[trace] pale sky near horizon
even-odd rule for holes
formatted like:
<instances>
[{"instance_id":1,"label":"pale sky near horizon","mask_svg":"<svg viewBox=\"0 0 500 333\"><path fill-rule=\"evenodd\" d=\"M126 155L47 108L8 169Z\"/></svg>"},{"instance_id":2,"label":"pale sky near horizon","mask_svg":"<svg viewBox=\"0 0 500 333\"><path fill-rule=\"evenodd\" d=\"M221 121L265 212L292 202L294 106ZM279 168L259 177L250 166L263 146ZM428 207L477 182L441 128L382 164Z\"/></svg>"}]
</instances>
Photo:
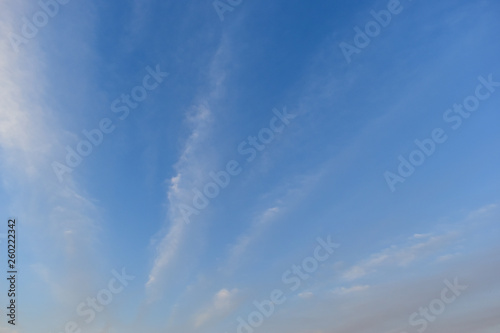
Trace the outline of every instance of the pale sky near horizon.
<instances>
[{"instance_id":1,"label":"pale sky near horizon","mask_svg":"<svg viewBox=\"0 0 500 333\"><path fill-rule=\"evenodd\" d=\"M500 52L500 4L495 0L273 1L166 1L154 0L104 1L3 1L0 5L0 214L0 270L7 275L7 220L16 218L18 272L15 327L6 315L8 285L4 277L0 285L0 333L127 333L131 332L234 333L496 333L500 332L499 192ZM268 316L259 305L279 298ZM422 309L445 305L438 315L422 313Z\"/></svg>"}]
</instances>

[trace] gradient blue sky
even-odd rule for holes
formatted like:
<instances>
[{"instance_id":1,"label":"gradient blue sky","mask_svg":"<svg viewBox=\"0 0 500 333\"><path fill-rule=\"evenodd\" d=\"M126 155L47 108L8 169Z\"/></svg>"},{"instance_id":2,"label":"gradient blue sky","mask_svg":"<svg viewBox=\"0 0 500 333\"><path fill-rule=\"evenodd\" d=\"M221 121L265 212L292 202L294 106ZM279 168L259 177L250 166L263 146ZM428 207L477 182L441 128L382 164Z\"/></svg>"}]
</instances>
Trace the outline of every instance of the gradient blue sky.
<instances>
[{"instance_id":1,"label":"gradient blue sky","mask_svg":"<svg viewBox=\"0 0 500 333\"><path fill-rule=\"evenodd\" d=\"M283 272L313 253L317 237L330 237L342 246L325 262L256 332L326 333L417 332L407 324L409 315L439 296L444 280L457 278L470 286L466 291L426 332L493 333L500 332L499 234L500 200L499 155L500 87L455 131L443 119L443 112L475 92L479 75L500 81L499 2L492 0L401 1L404 10L348 64L338 43L353 42L355 25L362 27L371 20L370 11L385 9L388 1L244 1L220 21L211 1L71 1L16 53L8 37L21 32L23 16L30 17L40 9L36 1L7 1L0 3L2 40L0 46L0 145L1 163L0 220L17 217L20 266L18 324L14 329L1 320L1 333L63 332L66 321L82 323L83 332L236 332L237 318L253 311L252 301L268 298L270 290L287 288L280 279ZM208 172L222 170L230 159L239 161L243 171L187 225L178 211L179 204L189 204L195 187L201 188L209 179ZM413 140L428 138L434 128L443 128L449 138L393 193L384 180L385 171L397 172L399 154L407 157L416 147ZM82 131L96 128L102 118L111 118L116 129L60 183L51 164L65 159L65 146L75 147L83 137ZM136 277L92 323L85 325L75 311L78 304L107 286L113 270L123 269ZM123 121L109 108L113 101L140 83L150 67L158 66L170 75ZM238 153L237 145L270 124L274 107L297 116L251 163Z\"/></svg>"}]
</instances>

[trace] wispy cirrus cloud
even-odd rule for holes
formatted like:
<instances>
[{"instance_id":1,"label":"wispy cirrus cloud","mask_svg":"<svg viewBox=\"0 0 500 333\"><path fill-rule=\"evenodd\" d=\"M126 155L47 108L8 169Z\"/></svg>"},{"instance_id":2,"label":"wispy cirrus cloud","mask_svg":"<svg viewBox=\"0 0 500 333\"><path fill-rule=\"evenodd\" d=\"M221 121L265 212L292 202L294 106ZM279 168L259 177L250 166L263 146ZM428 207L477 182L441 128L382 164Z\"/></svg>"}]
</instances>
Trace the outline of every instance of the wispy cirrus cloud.
<instances>
[{"instance_id":1,"label":"wispy cirrus cloud","mask_svg":"<svg viewBox=\"0 0 500 333\"><path fill-rule=\"evenodd\" d=\"M406 267L416 262L425 258L434 257L434 261L441 262L448 261L460 255L454 250L457 243L465 233L475 233L480 232L479 227L491 222L492 217L498 216L498 204L489 204L467 213L462 220L446 227L447 231L436 231L428 233L417 233L408 238L406 242L386 248L374 254L345 270L342 275L343 279L350 281L356 280L377 272L379 270L395 267Z\"/></svg>"},{"instance_id":2,"label":"wispy cirrus cloud","mask_svg":"<svg viewBox=\"0 0 500 333\"><path fill-rule=\"evenodd\" d=\"M58 118L58 114L48 101L49 88L51 84L49 77L48 55L39 44L43 39L35 38L18 53L14 52L8 39L2 38L0 44L0 96L2 103L0 107L0 145L1 151L2 183L8 198L7 203L10 214L18 219L26 229L24 236L26 240L22 249L32 257L32 264L27 266L30 278L29 283L44 285L51 295L46 301L54 309L67 309L73 307L87 291L92 289L101 260L98 254L99 209L93 200L70 175L64 187L58 184L51 168L51 163L60 150L64 150L65 138L64 127ZM1 27L6 36L18 31L22 17L29 9L28 2L1 2L0 7ZM64 324L63 318L50 318L54 325Z\"/></svg>"},{"instance_id":3,"label":"wispy cirrus cloud","mask_svg":"<svg viewBox=\"0 0 500 333\"><path fill-rule=\"evenodd\" d=\"M240 260L242 255L246 252L248 248L258 237L262 235L272 222L277 219L280 213L284 207L274 206L265 210L256 218L252 222L250 227L244 234L240 235L234 245L231 246L229 250L229 257L227 261L226 269L230 269L234 267Z\"/></svg>"},{"instance_id":4,"label":"wispy cirrus cloud","mask_svg":"<svg viewBox=\"0 0 500 333\"><path fill-rule=\"evenodd\" d=\"M146 287L151 296L158 294L158 288L161 289L162 279L170 264L174 261L185 235L186 228L188 227L182 214L179 210L179 205L183 204L187 205L191 204L193 194L192 189L198 186L205 175L206 167L208 162L201 157L204 143L208 138L211 119L211 111L203 105L198 107L187 116L192 128L191 133L185 144L181 155L175 167L177 174L171 179L167 194L169 208L168 213L168 219L170 223L169 229L159 242L156 248L156 257L152 268L149 275Z\"/></svg>"},{"instance_id":5,"label":"wispy cirrus cloud","mask_svg":"<svg viewBox=\"0 0 500 333\"><path fill-rule=\"evenodd\" d=\"M147 303L152 302L158 298L168 276L168 271L174 263L185 238L188 227L196 228L196 226L188 226L184 213L180 209L181 205L186 206L192 205L193 195L193 189L200 186L218 157L211 156L212 150L209 145L212 137L212 128L215 115L210 105L212 101L217 100L222 95L225 72L221 63L225 61L220 50L228 47L223 41L215 53L209 67L209 80L207 92L201 93L196 99L194 105L184 114L189 130L189 134L186 139L179 157L174 167L176 174L170 179L167 194L168 211L167 215L168 225L167 229L159 233L160 238L155 246L155 258L146 283Z\"/></svg>"},{"instance_id":6,"label":"wispy cirrus cloud","mask_svg":"<svg viewBox=\"0 0 500 333\"><path fill-rule=\"evenodd\" d=\"M450 233L434 236L429 234L424 237L420 234L413 237L408 243L401 245L395 245L385 249L380 252L371 255L368 259L364 260L348 269L343 275L343 278L347 280L355 280L375 272L380 268L385 267L397 266L402 267L406 266L417 260L424 258L435 253L451 243L451 241L457 238L457 232L450 232ZM413 240L420 240L416 242Z\"/></svg>"}]
</instances>

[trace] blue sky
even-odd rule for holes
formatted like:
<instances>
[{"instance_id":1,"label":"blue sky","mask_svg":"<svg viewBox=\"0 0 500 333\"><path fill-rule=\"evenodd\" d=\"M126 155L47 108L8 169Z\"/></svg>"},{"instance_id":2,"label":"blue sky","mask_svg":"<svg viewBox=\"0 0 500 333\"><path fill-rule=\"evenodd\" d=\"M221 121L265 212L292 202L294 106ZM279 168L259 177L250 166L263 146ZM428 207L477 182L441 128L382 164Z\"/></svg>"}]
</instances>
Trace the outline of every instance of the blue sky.
<instances>
[{"instance_id":1,"label":"blue sky","mask_svg":"<svg viewBox=\"0 0 500 333\"><path fill-rule=\"evenodd\" d=\"M246 332L336 333L417 332L422 326L411 324L408 317L439 298L445 282L457 280L468 287L445 311L425 327L426 332L493 333L500 329L498 220L500 213L498 165L500 86L498 3L493 0L429 2L401 0L398 11L368 45L346 59L340 45L346 42L355 47L355 26L361 28L374 19L370 13L386 10L393 1L226 1L233 10L223 13L223 22L211 1L68 1L32 37L17 45L12 36L23 36L23 17L33 24L33 16L43 9L34 1L4 1L1 5L0 79L1 233L6 234L7 218L15 217L18 222L18 321L16 327L0 321L0 332ZM292 291L282 274L312 256L320 238L341 245ZM106 289L122 268L133 278L87 323L77 307ZM202 190L212 179L209 173L227 170L228 162L241 170L200 210L193 205L194 190ZM398 174L399 157L409 160L417 147L415 140L427 142L437 128L446 136L408 177ZM287 300L251 332L239 327L256 310L254 303L269 299L272 290L282 290ZM102 141L59 179L53 163L67 167L67 148L77 151L85 132L100 128ZM452 107L476 99L478 88L484 97L459 126L444 116ZM131 99L126 116L112 107L127 106L122 97L143 91L148 95L137 104ZM387 172L404 179L391 185L385 180ZM264 137L267 143L252 147L251 137ZM197 211L186 220L185 206ZM241 148L254 149L255 159Z\"/></svg>"}]
</instances>

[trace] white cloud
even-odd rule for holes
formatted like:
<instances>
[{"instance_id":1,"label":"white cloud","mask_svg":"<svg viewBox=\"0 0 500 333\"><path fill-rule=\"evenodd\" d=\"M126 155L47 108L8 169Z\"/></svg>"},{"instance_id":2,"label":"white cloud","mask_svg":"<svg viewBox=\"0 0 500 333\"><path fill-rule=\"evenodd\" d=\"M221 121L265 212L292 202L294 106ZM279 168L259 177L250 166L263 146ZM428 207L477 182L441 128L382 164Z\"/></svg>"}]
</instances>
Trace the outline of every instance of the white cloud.
<instances>
[{"instance_id":1,"label":"white cloud","mask_svg":"<svg viewBox=\"0 0 500 333\"><path fill-rule=\"evenodd\" d=\"M357 279L366 275L367 274L364 268L360 266L353 266L355 267L351 267L348 271L344 273L343 277L348 280L352 280Z\"/></svg>"},{"instance_id":2,"label":"white cloud","mask_svg":"<svg viewBox=\"0 0 500 333\"><path fill-rule=\"evenodd\" d=\"M428 238L433 234L427 233L429 234L415 234L414 233L413 238L417 239L421 239Z\"/></svg>"},{"instance_id":3,"label":"white cloud","mask_svg":"<svg viewBox=\"0 0 500 333\"><path fill-rule=\"evenodd\" d=\"M223 43L219 48L210 67L210 76L209 91L197 98L196 106L191 108L186 114L186 120L190 128L190 132L179 158L174 167L177 173L170 180L170 185L167 193L168 207L168 214L167 219L169 223L168 231L162 236L156 247L156 256L146 286L148 302L152 302L158 298L165 282L166 274L177 257L180 248L186 236L187 223L179 209L180 204L192 206L193 188L202 186L202 182L214 164L214 157L209 154L210 148L207 143L210 139L214 116L209 106L211 99L219 97L223 82L224 72L219 64L221 55L220 49L225 47ZM192 222L195 215L191 215L190 222Z\"/></svg>"},{"instance_id":4,"label":"white cloud","mask_svg":"<svg viewBox=\"0 0 500 333\"><path fill-rule=\"evenodd\" d=\"M234 289L230 290L226 289L222 289L216 293L211 304L202 311L195 316L194 321L194 327L199 328L202 326L215 320L219 320L229 314L234 309L238 302L238 289Z\"/></svg>"},{"instance_id":5,"label":"white cloud","mask_svg":"<svg viewBox=\"0 0 500 333\"><path fill-rule=\"evenodd\" d=\"M492 216L493 215L498 212L498 204L495 203L491 204L485 205L469 213L468 218L471 219L479 219Z\"/></svg>"},{"instance_id":6,"label":"white cloud","mask_svg":"<svg viewBox=\"0 0 500 333\"><path fill-rule=\"evenodd\" d=\"M47 101L49 70L46 59L47 55L38 44L43 40L38 36L20 47L19 54L13 50L7 37L0 40L0 98L3 102L0 106L0 144L2 184L9 198L8 206L26 226L25 239L30 239L25 244L25 249L37 264L31 267L40 274L34 276L47 284L53 294L69 303L78 300L91 286L99 259L95 250L99 219L96 206L83 192L70 175L64 184L60 184L52 170L51 164L60 151L64 151L63 129L56 114ZM0 7L0 27L6 37L13 33L20 34L22 16L31 10L27 1L19 2L1 2ZM50 284L45 276L51 276Z\"/></svg>"},{"instance_id":7,"label":"white cloud","mask_svg":"<svg viewBox=\"0 0 500 333\"><path fill-rule=\"evenodd\" d=\"M150 292L150 296L158 294L155 288L171 262L175 259L184 236L187 225L183 217L178 210L179 204L191 205L192 195L191 190L196 186L202 178L205 167L204 161L199 160L200 147L206 138L207 134L207 128L210 124L211 120L211 112L204 106L199 106L193 114L187 115L192 126L192 131L186 143L178 162L175 167L177 171L176 176L172 177L167 195L169 206L168 216L170 221L170 228L157 247L157 254L146 285L147 288Z\"/></svg>"},{"instance_id":8,"label":"white cloud","mask_svg":"<svg viewBox=\"0 0 500 333\"><path fill-rule=\"evenodd\" d=\"M452 232L437 236L430 236L430 234L426 234L425 237L415 237L410 238L409 242L400 246L392 246L372 255L368 258L353 266L346 270L342 276L345 280L355 280L374 272L378 269L384 267L396 266L403 267L408 265L415 261L423 258L439 251L449 244L452 239L456 238L457 233ZM417 239L417 243L413 242Z\"/></svg>"},{"instance_id":9,"label":"white cloud","mask_svg":"<svg viewBox=\"0 0 500 333\"><path fill-rule=\"evenodd\" d=\"M170 184L167 195L169 209L167 219L169 223L169 229L156 246L156 256L146 286L149 302L160 296L158 292L164 282L163 278L170 265L176 257L186 232L187 225L179 209L180 204L192 206L193 188L202 186L201 182L214 164L214 157L209 154L210 148L207 143L212 135L212 128L214 116L210 108L210 102L220 97L223 93L225 76L225 62L231 60L226 58L229 51L226 40L223 40L214 54L209 70L208 89L197 98L194 106L186 114L186 120L190 128L190 132L179 158L174 167L177 173L170 180ZM136 11L142 6L137 2Z\"/></svg>"},{"instance_id":10,"label":"white cloud","mask_svg":"<svg viewBox=\"0 0 500 333\"><path fill-rule=\"evenodd\" d=\"M438 262L444 262L452 259L460 255L461 254L456 253L454 254L448 254L440 256L435 260Z\"/></svg>"},{"instance_id":11,"label":"white cloud","mask_svg":"<svg viewBox=\"0 0 500 333\"><path fill-rule=\"evenodd\" d=\"M301 298L305 299L312 298L314 295L314 293L309 291L305 291L305 292L300 293L297 295Z\"/></svg>"},{"instance_id":12,"label":"white cloud","mask_svg":"<svg viewBox=\"0 0 500 333\"><path fill-rule=\"evenodd\" d=\"M253 242L259 237L273 220L275 219L282 209L276 206L267 209L258 216L252 223L248 231L243 235L239 237L236 244L231 247L230 251L231 255L228 261L229 267L232 267L237 262L250 245Z\"/></svg>"},{"instance_id":13,"label":"white cloud","mask_svg":"<svg viewBox=\"0 0 500 333\"><path fill-rule=\"evenodd\" d=\"M292 208L304 197L309 193L319 181L324 173L324 166L305 175L296 176L292 185L288 179L281 185L272 190L262 197L268 198L275 196L276 192L284 193L277 197L269 207L262 210L251 222L247 230L237 238L235 243L230 247L228 259L224 267L219 269L221 271L232 270L240 262L244 254L248 251L252 244L265 234L266 231Z\"/></svg>"},{"instance_id":14,"label":"white cloud","mask_svg":"<svg viewBox=\"0 0 500 333\"><path fill-rule=\"evenodd\" d=\"M341 287L336 289L331 292L335 293L333 294L344 295L352 293L364 291L370 288L370 286L368 285L358 285L347 288L343 287Z\"/></svg>"}]
</instances>

